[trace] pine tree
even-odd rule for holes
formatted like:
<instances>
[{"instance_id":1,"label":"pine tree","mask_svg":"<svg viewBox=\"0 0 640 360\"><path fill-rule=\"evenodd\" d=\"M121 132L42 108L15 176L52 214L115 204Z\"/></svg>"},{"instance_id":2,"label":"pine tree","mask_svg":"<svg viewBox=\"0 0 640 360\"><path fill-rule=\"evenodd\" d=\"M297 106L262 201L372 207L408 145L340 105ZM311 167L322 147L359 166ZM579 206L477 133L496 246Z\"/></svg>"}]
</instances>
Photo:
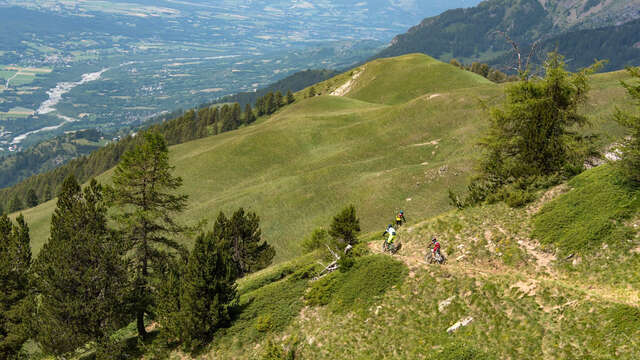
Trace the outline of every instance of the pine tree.
<instances>
[{"instance_id":1,"label":"pine tree","mask_svg":"<svg viewBox=\"0 0 640 360\"><path fill-rule=\"evenodd\" d=\"M275 250L266 241L262 242L259 224L259 217L253 212L245 213L244 209L240 207L226 222L227 226L224 238L228 240L232 250L233 259L237 265L237 271L239 276L243 276L250 273L264 268L270 265L275 255ZM221 224L225 223L225 215L221 213L218 218L217 225L220 223L219 228L223 228Z\"/></svg>"},{"instance_id":2,"label":"pine tree","mask_svg":"<svg viewBox=\"0 0 640 360\"><path fill-rule=\"evenodd\" d=\"M232 114L231 125L232 129L236 129L241 125L242 121L242 113L241 108L239 103L234 103L232 109Z\"/></svg>"},{"instance_id":3,"label":"pine tree","mask_svg":"<svg viewBox=\"0 0 640 360\"><path fill-rule=\"evenodd\" d=\"M275 99L274 94L270 92L265 97L265 102L266 114L269 115L273 114L277 109L277 105Z\"/></svg>"},{"instance_id":4,"label":"pine tree","mask_svg":"<svg viewBox=\"0 0 640 360\"><path fill-rule=\"evenodd\" d=\"M244 120L245 124L250 124L256 121L256 117L252 109L250 104L246 104L244 114Z\"/></svg>"},{"instance_id":5,"label":"pine tree","mask_svg":"<svg viewBox=\"0 0 640 360\"><path fill-rule=\"evenodd\" d=\"M209 341L214 332L220 327L229 323L230 319L230 310L236 298L236 288L235 281L237 277L236 267L230 252L230 246L222 235L225 231L219 228L224 224L216 223L214 231L198 236L188 261L182 283L180 320L182 333L181 339L185 347L189 349L194 349Z\"/></svg>"},{"instance_id":6,"label":"pine tree","mask_svg":"<svg viewBox=\"0 0 640 360\"><path fill-rule=\"evenodd\" d=\"M334 239L343 243L353 245L357 242L357 236L361 230L359 220L356 215L356 210L353 205L349 205L333 218L333 220L330 226L329 233Z\"/></svg>"},{"instance_id":7,"label":"pine tree","mask_svg":"<svg viewBox=\"0 0 640 360\"><path fill-rule=\"evenodd\" d=\"M281 92L279 91L277 91L274 96L274 100L276 109L278 109L284 106L284 98Z\"/></svg>"},{"instance_id":8,"label":"pine tree","mask_svg":"<svg viewBox=\"0 0 640 360\"><path fill-rule=\"evenodd\" d=\"M26 203L29 208L34 207L38 205L38 199L36 194L34 190L32 188L28 190L26 199Z\"/></svg>"},{"instance_id":9,"label":"pine tree","mask_svg":"<svg viewBox=\"0 0 640 360\"><path fill-rule=\"evenodd\" d=\"M621 111L617 110L615 117L616 121L630 130L630 137L624 141L622 151L621 159L619 163L621 167L631 181L636 183L640 183L640 81L633 84L622 82L623 87L627 90L628 93L635 101L639 111L635 116ZM630 68L626 69L635 80L640 80L640 67L636 68Z\"/></svg>"},{"instance_id":10,"label":"pine tree","mask_svg":"<svg viewBox=\"0 0 640 360\"><path fill-rule=\"evenodd\" d=\"M15 226L7 216L0 216L0 359L18 359L20 350L29 337L30 307L32 303L30 296L30 278L31 256L29 229L22 215L17 218Z\"/></svg>"},{"instance_id":11,"label":"pine tree","mask_svg":"<svg viewBox=\"0 0 640 360\"><path fill-rule=\"evenodd\" d=\"M310 98L316 96L316 92L314 87L313 86L309 88L307 97Z\"/></svg>"},{"instance_id":12,"label":"pine tree","mask_svg":"<svg viewBox=\"0 0 640 360\"><path fill-rule=\"evenodd\" d=\"M51 186L47 185L44 192L44 200L45 202L51 200L53 198L51 188Z\"/></svg>"},{"instance_id":13,"label":"pine tree","mask_svg":"<svg viewBox=\"0 0 640 360\"><path fill-rule=\"evenodd\" d=\"M295 98L291 90L288 90L286 96L286 101L289 105L295 102Z\"/></svg>"},{"instance_id":14,"label":"pine tree","mask_svg":"<svg viewBox=\"0 0 640 360\"><path fill-rule=\"evenodd\" d=\"M138 334L142 337L146 336L144 316L149 310L154 298L153 290L150 284L150 277L153 276L152 266L162 263L163 259L175 252L185 252L184 247L175 241L175 237L187 229L176 223L173 216L183 211L186 206L187 196L173 194L182 184L182 178L172 176L173 167L169 163L167 144L160 134L150 132L145 134L143 143L124 154L113 175L113 187L109 189L110 199L122 210L115 218L130 245L134 257L135 287L135 309Z\"/></svg>"},{"instance_id":15,"label":"pine tree","mask_svg":"<svg viewBox=\"0 0 640 360\"><path fill-rule=\"evenodd\" d=\"M13 213L21 210L23 207L22 201L20 199L17 194L15 194L10 203L9 208L9 213Z\"/></svg>"},{"instance_id":16,"label":"pine tree","mask_svg":"<svg viewBox=\"0 0 640 360\"><path fill-rule=\"evenodd\" d=\"M38 292L42 295L36 317L37 340L46 352L59 356L71 353L88 342L94 341L104 346L112 332L124 325L130 318L125 310L127 290L127 268L123 258L126 249L118 235L107 227L107 208L103 199L102 188L94 179L83 192L74 176L69 176L63 184L51 222L51 234L34 265Z\"/></svg>"}]
</instances>

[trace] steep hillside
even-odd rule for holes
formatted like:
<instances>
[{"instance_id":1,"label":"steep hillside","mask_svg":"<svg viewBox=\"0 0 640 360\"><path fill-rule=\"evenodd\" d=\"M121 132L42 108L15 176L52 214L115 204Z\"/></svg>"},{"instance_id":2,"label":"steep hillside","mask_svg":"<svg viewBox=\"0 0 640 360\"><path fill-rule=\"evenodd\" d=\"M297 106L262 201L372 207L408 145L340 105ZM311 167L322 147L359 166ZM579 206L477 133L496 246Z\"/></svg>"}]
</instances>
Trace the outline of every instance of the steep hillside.
<instances>
[{"instance_id":1,"label":"steep hillside","mask_svg":"<svg viewBox=\"0 0 640 360\"><path fill-rule=\"evenodd\" d=\"M190 196L189 208L181 219L192 224L203 218L212 220L218 210L230 210L240 206L253 209L261 216L264 236L277 250L277 262L300 254L300 240L315 227L326 225L332 216L347 203L355 203L365 231L377 230L398 209L402 208L415 219L433 216L451 209L446 195L449 187L460 188L466 183L472 167L476 140L486 125L486 116L481 101L491 105L503 97L503 85L494 84L475 74L466 72L423 55L409 55L393 59L377 60L314 86L322 94L338 92L346 96L323 95L302 100L306 90L297 95L301 100L285 108L268 119L238 130L171 147L171 160L184 180L184 192ZM625 95L618 81L626 77L623 72L595 76L591 103L586 110L594 124L586 131L603 135L602 144L611 143L607 136L619 136L622 132L609 117L615 104L624 107ZM47 237L50 214L56 204L50 201L24 213L32 229L34 252L38 252ZM108 182L109 172L100 178Z\"/></svg>"},{"instance_id":2,"label":"steep hillside","mask_svg":"<svg viewBox=\"0 0 640 360\"><path fill-rule=\"evenodd\" d=\"M636 276L640 269L640 234L639 227L640 195L636 189L625 187L613 167L606 165L588 171L569 182L543 193L537 202L523 209L511 209L502 204L452 211L400 229L398 238L404 245L397 255L366 255L357 259L353 268L345 272L336 272L318 281L304 279L318 252L269 269L240 281L241 302L249 308L231 328L221 331L204 355L193 357L198 359L283 358L286 350L303 359L367 359L371 358L434 359L637 359L640 354L640 284ZM434 234L439 236L449 261L444 265L429 265L425 260L429 247L429 239ZM370 253L379 254L380 240L372 235L368 244ZM563 241L569 233L583 237L581 244ZM588 236L592 227L599 229L596 236ZM613 201L606 201L613 193L617 194ZM186 354L175 353L182 358L192 358ZM592 206L605 200L605 206ZM465 325L450 329L463 321Z\"/></svg>"},{"instance_id":3,"label":"steep hillside","mask_svg":"<svg viewBox=\"0 0 640 360\"><path fill-rule=\"evenodd\" d=\"M519 0L515 1L497 0L487 0L472 8L451 10L435 17L427 18L404 34L396 36L389 47L381 52L378 57L396 56L416 52L426 53L445 61L455 58L466 61L491 61L511 50L510 46L498 32L505 32L523 47L527 46L537 40L545 40L571 31L616 26L640 18L640 0ZM586 33L579 33L572 36L582 35L578 41L580 47L573 46L559 47L560 52L570 57L584 57L583 50L593 46L585 46L585 42L595 40ZM606 58L619 59L618 51L625 50L629 45L619 41L615 41L604 48L599 48L598 58ZM609 28L605 31L619 35L622 31L626 37L633 37L637 33L632 29L625 26L615 29ZM640 57L634 57L630 60L637 62Z\"/></svg>"}]
</instances>

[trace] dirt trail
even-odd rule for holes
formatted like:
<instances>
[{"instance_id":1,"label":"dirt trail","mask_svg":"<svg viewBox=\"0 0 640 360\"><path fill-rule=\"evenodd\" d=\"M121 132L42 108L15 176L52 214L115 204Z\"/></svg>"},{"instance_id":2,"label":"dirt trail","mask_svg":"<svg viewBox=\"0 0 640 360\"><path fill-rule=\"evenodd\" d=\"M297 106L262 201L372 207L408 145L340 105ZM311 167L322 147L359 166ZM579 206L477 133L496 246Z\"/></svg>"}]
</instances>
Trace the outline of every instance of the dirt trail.
<instances>
[{"instance_id":1,"label":"dirt trail","mask_svg":"<svg viewBox=\"0 0 640 360\"><path fill-rule=\"evenodd\" d=\"M591 299L634 306L640 306L640 291L629 289L620 289L594 284L582 284L560 278L557 272L552 267L550 257L554 257L537 249L531 242L522 244L533 253L542 257L537 259L537 271L529 272L500 264L492 263L482 267L453 259L447 259L447 263L443 265L429 264L425 261L426 250L417 250L411 243L403 242L402 247L393 257L404 262L410 270L409 276L414 278L416 269L426 270L436 266L448 273L470 277L509 276L517 276L526 280L515 281L511 286L517 288L528 296L535 296L540 283L551 282L568 289L573 289L586 294L585 300ZM381 245L382 240L368 243L369 250L378 254L382 253ZM579 303L579 301L572 301L559 307L543 307L543 311L550 312L566 306L570 306Z\"/></svg>"}]
</instances>

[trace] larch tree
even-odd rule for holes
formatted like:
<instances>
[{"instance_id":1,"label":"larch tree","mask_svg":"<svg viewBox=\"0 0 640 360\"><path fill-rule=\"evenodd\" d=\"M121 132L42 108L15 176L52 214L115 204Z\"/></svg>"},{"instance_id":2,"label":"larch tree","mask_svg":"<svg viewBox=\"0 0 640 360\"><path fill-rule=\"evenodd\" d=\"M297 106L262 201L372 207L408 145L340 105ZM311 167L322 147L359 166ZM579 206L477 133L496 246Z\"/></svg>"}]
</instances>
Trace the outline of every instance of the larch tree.
<instances>
[{"instance_id":1,"label":"larch tree","mask_svg":"<svg viewBox=\"0 0 640 360\"><path fill-rule=\"evenodd\" d=\"M132 253L133 261L135 310L138 334L144 338L146 334L144 319L154 301L154 291L150 283L154 266L160 266L166 257L178 253L186 253L184 247L177 242L176 238L187 229L175 221L174 217L186 208L187 196L174 194L182 184L182 179L172 174L174 168L169 164L169 160L167 143L160 134L149 132L144 135L144 141L133 149L124 154L113 175L113 186L109 188L109 197L112 203L118 207L119 211L115 218Z\"/></svg>"},{"instance_id":2,"label":"larch tree","mask_svg":"<svg viewBox=\"0 0 640 360\"><path fill-rule=\"evenodd\" d=\"M596 70L601 62L574 74L567 72L562 56L556 53L550 53L544 65L545 73L544 77L529 77L527 71L521 74L522 80L507 87L505 105L491 109L489 131L479 144L485 149L485 155L479 163L480 173L469 186L469 193L465 201L453 201L460 206L478 203L487 200L499 200L509 196L507 192L503 192L510 184L519 183L518 188L526 188L526 184L535 182L539 178L554 176L559 177L570 176L582 170L585 158L591 154L589 143L575 132L575 128L583 126L588 123L587 117L579 112L580 108L587 100L587 94L590 88L588 75ZM452 200L458 197L450 193Z\"/></svg>"},{"instance_id":3,"label":"larch tree","mask_svg":"<svg viewBox=\"0 0 640 360\"><path fill-rule=\"evenodd\" d=\"M36 339L45 352L59 356L64 356L73 352L79 347L95 341L99 348L109 345L111 334L132 319L126 308L129 291L126 261L124 257L126 249L118 234L107 227L107 208L104 200L102 187L94 180L83 191L74 176L70 176L64 182L57 201L57 208L52 216L50 237L34 264L35 282L40 299L35 319Z\"/></svg>"}]
</instances>

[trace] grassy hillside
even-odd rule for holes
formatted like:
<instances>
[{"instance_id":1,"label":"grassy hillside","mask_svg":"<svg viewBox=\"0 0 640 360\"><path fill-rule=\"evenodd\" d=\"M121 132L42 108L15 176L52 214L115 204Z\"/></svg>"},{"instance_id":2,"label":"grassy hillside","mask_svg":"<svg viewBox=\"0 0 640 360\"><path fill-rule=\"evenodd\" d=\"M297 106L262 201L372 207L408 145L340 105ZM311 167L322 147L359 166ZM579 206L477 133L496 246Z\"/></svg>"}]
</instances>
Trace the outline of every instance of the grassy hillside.
<instances>
[{"instance_id":1,"label":"grassy hillside","mask_svg":"<svg viewBox=\"0 0 640 360\"><path fill-rule=\"evenodd\" d=\"M627 216L614 224L577 257L565 259L566 244L560 242L543 248L537 238L557 236L559 229L553 225L561 221L572 222L578 213L580 221L603 218L601 209L593 205L594 197L587 195L594 184L607 189L615 188L620 179L610 165L588 171L574 180L543 193L538 201L526 208L513 209L501 204L451 211L401 229L398 238L405 245L396 256L378 255L380 241L374 234L368 246L372 254L358 258L353 268L346 272L336 272L314 283L306 278L316 253L265 270L240 282L241 302L252 310L245 311L231 328L221 331L207 350L196 356L173 352L171 359L275 359L265 355L294 350L298 359L370 359L374 358L443 359L637 359L640 354L640 283L636 280L640 268L639 191L629 188L619 189L634 201L611 204L609 213L626 212ZM438 235L448 258L447 265L427 265L424 260L432 234ZM474 318L468 325L449 334L446 330L458 321L469 317ZM624 238L612 238L609 234L627 233ZM574 211L553 212L559 208L570 208ZM596 265L597 271L588 267Z\"/></svg>"},{"instance_id":2,"label":"grassy hillside","mask_svg":"<svg viewBox=\"0 0 640 360\"><path fill-rule=\"evenodd\" d=\"M474 145L485 126L487 116L481 105L498 103L503 97L503 85L493 84L478 76L422 55L408 55L399 58L378 60L316 85L318 92L328 94L351 80L350 90L343 97L324 95L302 100L305 89L298 95L299 101L257 124L227 133L171 147L171 160L184 180L184 192L190 196L189 208L181 220L192 223L204 218L212 220L218 210L230 211L240 206L253 209L261 216L264 236L277 250L277 262L300 254L300 240L314 228L328 224L332 216L348 203L356 204L365 231L377 231L402 207L411 220L431 217L450 209L446 190L450 187L459 189L465 185L470 174L476 149ZM594 124L586 132L603 135L602 144L607 144L622 133L610 118L615 104L625 107L625 95L618 82L624 73L596 75L590 103L585 110ZM24 212L32 230L34 252L38 252L48 235L49 219L55 204L50 202ZM100 178L108 182L108 173Z\"/></svg>"}]
</instances>

